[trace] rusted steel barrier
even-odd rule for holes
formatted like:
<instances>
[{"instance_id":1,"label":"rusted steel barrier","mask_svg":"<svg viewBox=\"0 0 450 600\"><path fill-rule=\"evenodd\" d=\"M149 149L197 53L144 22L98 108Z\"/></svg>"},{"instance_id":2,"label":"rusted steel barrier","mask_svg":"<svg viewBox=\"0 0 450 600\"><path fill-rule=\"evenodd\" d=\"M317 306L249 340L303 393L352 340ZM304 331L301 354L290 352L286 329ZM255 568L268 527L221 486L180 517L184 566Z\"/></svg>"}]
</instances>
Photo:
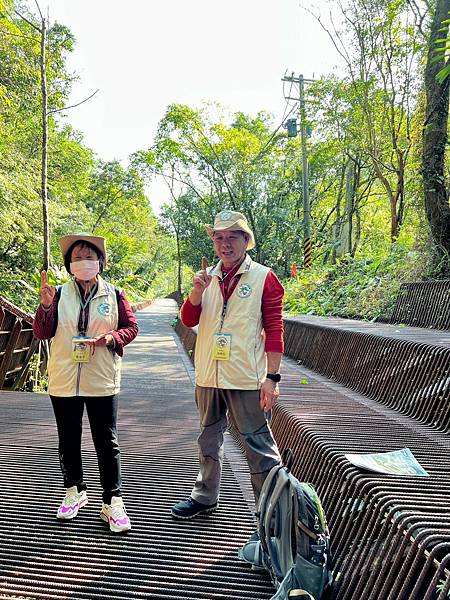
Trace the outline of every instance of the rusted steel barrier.
<instances>
[{"instance_id":1,"label":"rusted steel barrier","mask_svg":"<svg viewBox=\"0 0 450 600\"><path fill-rule=\"evenodd\" d=\"M313 325L285 319L285 351L304 365L363 394L352 392L323 380L301 387L300 380L303 369L291 361L287 374L283 372L282 400L273 411L272 428L281 451L288 447L293 449L295 460L291 471L300 479L313 483L323 501L331 529L336 579L333 592L335 600L448 600L450 585L450 441L443 432L449 431L449 379L450 357L448 348L362 333ZM384 452L409 447L431 477L388 476L359 470L344 457L346 453ZM195 333L178 321L175 328L192 358L195 351Z\"/></svg>"},{"instance_id":2,"label":"rusted steel barrier","mask_svg":"<svg viewBox=\"0 0 450 600\"><path fill-rule=\"evenodd\" d=\"M288 447L292 449L295 459L292 469L298 478L313 483L322 499L330 526L335 569L334 599L344 600L445 600L450 586L450 449L449 441L423 426L408 427L407 419L394 420L391 410L378 408L374 401L369 405L358 393L351 397L336 389L328 388L320 382L300 388L297 374L283 375L283 400L273 411L272 428L281 451ZM344 457L346 453L384 452L408 446L431 477L409 477L377 474L359 470Z\"/></svg>"},{"instance_id":3,"label":"rusted steel barrier","mask_svg":"<svg viewBox=\"0 0 450 600\"><path fill-rule=\"evenodd\" d=\"M152 304L152 300L147 300L143 301L135 303L131 303L131 308L133 312L136 312L145 308Z\"/></svg>"},{"instance_id":4,"label":"rusted steel barrier","mask_svg":"<svg viewBox=\"0 0 450 600\"><path fill-rule=\"evenodd\" d=\"M303 365L361 394L351 394L339 386L323 385L316 389L300 390L299 382L283 380L283 396L291 394L291 399L275 407L272 426L280 448L291 447L297 457L293 469L297 476L314 484L324 502L331 528L336 573L335 600L445 600L450 587L450 442L448 435L450 419L450 348L416 341L392 338L330 325L304 322L300 319L285 319L285 352ZM409 447L431 478L388 476L360 471L345 459L344 453L383 452ZM310 403L304 400L310 394Z\"/></svg>"},{"instance_id":5,"label":"rusted steel barrier","mask_svg":"<svg viewBox=\"0 0 450 600\"><path fill-rule=\"evenodd\" d=\"M175 300L180 308L184 300L182 295L180 292L176 291L174 291L166 296L166 298Z\"/></svg>"},{"instance_id":6,"label":"rusted steel barrier","mask_svg":"<svg viewBox=\"0 0 450 600\"><path fill-rule=\"evenodd\" d=\"M402 284L392 315L389 322L394 323L401 323L419 327L430 327L434 329L450 329L450 280L437 280L433 281L428 281Z\"/></svg>"},{"instance_id":7,"label":"rusted steel barrier","mask_svg":"<svg viewBox=\"0 0 450 600\"><path fill-rule=\"evenodd\" d=\"M403 340L327 326L325 318L322 326L295 319L285 319L285 353L310 368L330 378L375 400L381 404L407 415L440 431L446 432L450 431L450 348Z\"/></svg>"},{"instance_id":8,"label":"rusted steel barrier","mask_svg":"<svg viewBox=\"0 0 450 600\"><path fill-rule=\"evenodd\" d=\"M31 358L39 349L39 342L33 338L32 326L33 320L33 316L23 311L5 299L0 296L0 389L5 389L14 390L20 388L24 383L27 375L28 365Z\"/></svg>"},{"instance_id":9,"label":"rusted steel barrier","mask_svg":"<svg viewBox=\"0 0 450 600\"><path fill-rule=\"evenodd\" d=\"M196 332L192 329L184 326L180 318L177 318L174 328L176 332L188 354L193 364L195 355Z\"/></svg>"}]
</instances>

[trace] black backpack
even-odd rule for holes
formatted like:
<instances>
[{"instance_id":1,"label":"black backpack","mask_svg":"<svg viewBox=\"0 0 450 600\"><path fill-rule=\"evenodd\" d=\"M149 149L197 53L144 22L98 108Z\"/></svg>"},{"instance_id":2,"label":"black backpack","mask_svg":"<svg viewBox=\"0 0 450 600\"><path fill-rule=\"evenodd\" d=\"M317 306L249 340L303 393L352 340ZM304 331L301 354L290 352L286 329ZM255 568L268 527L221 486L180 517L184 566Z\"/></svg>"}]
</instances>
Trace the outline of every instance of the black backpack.
<instances>
[{"instance_id":1,"label":"black backpack","mask_svg":"<svg viewBox=\"0 0 450 600\"><path fill-rule=\"evenodd\" d=\"M250 540L239 551L239 557L243 560L268 571L277 590L271 600L284 600L300 597L309 600L320 600L325 589L331 585L332 578L329 534L323 509L317 493L310 484L301 482L290 472L289 468L292 461L290 450L286 455L288 466L279 465L272 468L265 481L260 494L257 510L259 540Z\"/></svg>"}]
</instances>

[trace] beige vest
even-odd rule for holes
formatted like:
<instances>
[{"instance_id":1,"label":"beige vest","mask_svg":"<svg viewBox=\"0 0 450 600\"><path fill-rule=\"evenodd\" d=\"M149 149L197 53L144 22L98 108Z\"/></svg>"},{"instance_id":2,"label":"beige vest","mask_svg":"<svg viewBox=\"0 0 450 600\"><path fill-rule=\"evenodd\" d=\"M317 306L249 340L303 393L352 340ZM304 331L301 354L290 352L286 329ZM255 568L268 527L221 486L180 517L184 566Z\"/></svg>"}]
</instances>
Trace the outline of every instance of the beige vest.
<instances>
[{"instance_id":1,"label":"beige vest","mask_svg":"<svg viewBox=\"0 0 450 600\"><path fill-rule=\"evenodd\" d=\"M89 363L75 363L72 359L72 337L78 335L78 322L81 304L80 292L75 282L71 281L62 286L58 307L58 324L55 336L52 341L48 370L49 385L48 394L61 397L82 396L108 396L120 392L120 370L121 358L105 347L96 347L95 352L90 358ZM118 325L118 309L115 288L98 276L98 290L89 304L89 320L86 331L87 337L94 337L116 329Z\"/></svg>"},{"instance_id":2,"label":"beige vest","mask_svg":"<svg viewBox=\"0 0 450 600\"><path fill-rule=\"evenodd\" d=\"M238 272L241 276L236 287L228 301L226 313L221 327L223 304L223 299L217 278L221 276L221 262L209 271L213 277L211 283L204 293L202 299L202 310L200 318L195 352L196 384L202 387L212 387L225 389L258 390L265 378L267 367L262 323L261 306L262 296L265 280L270 269L255 262L247 255ZM214 360L212 356L213 348L213 334L220 331L231 334L231 357L229 361Z\"/></svg>"}]
</instances>

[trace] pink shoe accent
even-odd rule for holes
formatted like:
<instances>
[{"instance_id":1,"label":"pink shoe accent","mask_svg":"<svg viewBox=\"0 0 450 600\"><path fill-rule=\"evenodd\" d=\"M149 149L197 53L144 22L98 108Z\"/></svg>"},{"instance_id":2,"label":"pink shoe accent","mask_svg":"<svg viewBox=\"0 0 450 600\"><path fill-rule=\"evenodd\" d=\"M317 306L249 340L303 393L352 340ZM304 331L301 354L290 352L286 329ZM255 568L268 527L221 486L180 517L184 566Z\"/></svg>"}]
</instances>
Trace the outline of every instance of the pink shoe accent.
<instances>
[{"instance_id":1,"label":"pink shoe accent","mask_svg":"<svg viewBox=\"0 0 450 600\"><path fill-rule=\"evenodd\" d=\"M79 509L85 506L88 502L88 497L84 491L81 496L83 500L69 504L64 504L68 499L67 494L60 506L57 513L57 518L64 520L68 520L73 518L77 516Z\"/></svg>"},{"instance_id":2,"label":"pink shoe accent","mask_svg":"<svg viewBox=\"0 0 450 600\"><path fill-rule=\"evenodd\" d=\"M121 518L117 519L114 519L113 517L109 517L109 522L111 522L117 525L128 525L130 522L128 517Z\"/></svg>"},{"instance_id":3,"label":"pink shoe accent","mask_svg":"<svg viewBox=\"0 0 450 600\"><path fill-rule=\"evenodd\" d=\"M72 512L81 507L79 503L77 503L71 506L67 506L67 507L62 505L60 508L60 512L65 513L67 513Z\"/></svg>"},{"instance_id":4,"label":"pink shoe accent","mask_svg":"<svg viewBox=\"0 0 450 600\"><path fill-rule=\"evenodd\" d=\"M125 532L131 529L131 523L122 501L119 497L113 497L110 505L103 503L101 512L100 513L100 518L108 524L112 532L117 533Z\"/></svg>"}]
</instances>

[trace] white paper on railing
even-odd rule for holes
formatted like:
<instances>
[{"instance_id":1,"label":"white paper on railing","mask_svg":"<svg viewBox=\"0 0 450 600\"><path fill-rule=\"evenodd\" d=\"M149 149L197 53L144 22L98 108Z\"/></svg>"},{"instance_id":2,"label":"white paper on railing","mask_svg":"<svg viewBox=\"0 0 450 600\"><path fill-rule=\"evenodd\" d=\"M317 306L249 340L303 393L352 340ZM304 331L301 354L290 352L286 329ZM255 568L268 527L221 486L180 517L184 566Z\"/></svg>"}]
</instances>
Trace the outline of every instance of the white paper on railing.
<instances>
[{"instance_id":1,"label":"white paper on railing","mask_svg":"<svg viewBox=\"0 0 450 600\"><path fill-rule=\"evenodd\" d=\"M430 476L418 462L408 447L400 450L381 453L357 454L345 454L345 457L354 465L361 468L380 473L394 475L417 476Z\"/></svg>"}]
</instances>

